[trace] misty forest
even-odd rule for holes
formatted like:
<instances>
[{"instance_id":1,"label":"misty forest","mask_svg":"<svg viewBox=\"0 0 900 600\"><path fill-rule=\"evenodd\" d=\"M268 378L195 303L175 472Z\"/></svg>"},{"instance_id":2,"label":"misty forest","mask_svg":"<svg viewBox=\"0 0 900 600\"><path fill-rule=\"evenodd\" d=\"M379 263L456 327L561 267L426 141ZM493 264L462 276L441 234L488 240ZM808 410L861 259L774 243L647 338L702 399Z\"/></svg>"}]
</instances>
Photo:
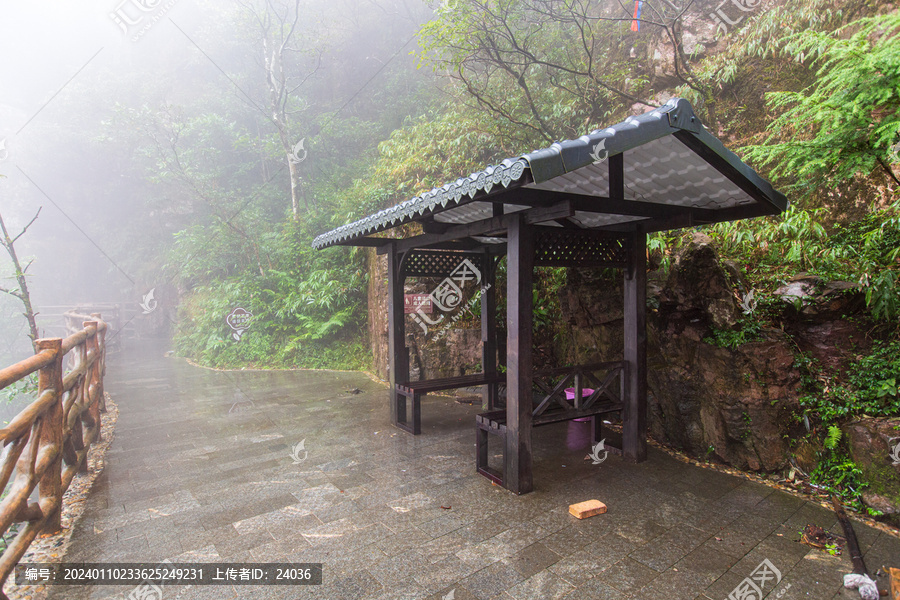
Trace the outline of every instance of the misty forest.
<instances>
[{"instance_id":1,"label":"misty forest","mask_svg":"<svg viewBox=\"0 0 900 600\"><path fill-rule=\"evenodd\" d=\"M442 0L131 0L81 2L8 2L0 10L0 243L0 369L34 355L37 338L66 337L63 312L102 312L110 354L107 377L134 351L214 374L308 369L363 372L393 385L386 298L390 292L386 257L372 248L343 245L316 250L314 238L493 165L657 110L674 98L687 99L704 128L790 201L781 214L654 231L647 234L647 431L653 447L689 463L749 477L814 502L842 502L855 517L895 533L900 525L900 102L900 14L893 3L876 0ZM559 266L534 269L532 363L535 371L622 359L622 279L618 270ZM482 359L482 305L474 300L464 305L446 339L430 339L408 320L406 334L412 381L486 372ZM2 389L5 423L39 397L37 371ZM386 389L346 383L335 394L360 386L373 416L366 443L390 430ZM504 328L507 318L511 262L504 258L497 269L496 320ZM471 475L471 413L467 405L456 436L465 450L459 472ZM127 436L128 391L118 387L119 422L110 452ZM373 237L408 238L434 232L412 220ZM353 597L446 597L450 587L422 585L422 595L396 596L373 570L384 594ZM810 547L852 569L831 541ZM407 283L406 293L428 294L440 280ZM310 426L331 428L323 412L309 412ZM243 330L234 326L237 307L252 315ZM239 390L264 412L261 402L243 382ZM581 468L583 449L562 464ZM581 585L549 567L568 587ZM440 420L421 439L449 425ZM533 597L504 587L507 597ZM807 521L792 523L794 540Z\"/></svg>"}]
</instances>

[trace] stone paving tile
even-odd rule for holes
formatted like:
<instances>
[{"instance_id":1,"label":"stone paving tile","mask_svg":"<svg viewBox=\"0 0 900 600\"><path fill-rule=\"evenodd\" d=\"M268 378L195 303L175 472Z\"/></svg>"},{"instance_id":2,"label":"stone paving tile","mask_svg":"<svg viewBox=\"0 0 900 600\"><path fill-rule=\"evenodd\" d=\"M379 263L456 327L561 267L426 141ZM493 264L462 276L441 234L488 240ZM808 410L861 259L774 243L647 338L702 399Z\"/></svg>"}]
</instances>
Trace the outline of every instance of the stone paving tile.
<instances>
[{"instance_id":1,"label":"stone paving tile","mask_svg":"<svg viewBox=\"0 0 900 600\"><path fill-rule=\"evenodd\" d=\"M110 361L107 388L120 404L120 421L105 466L85 504L85 515L75 526L66 561L322 562L326 584L313 587L254 586L166 588L166 600L193 600L448 600L516 600L554 598L561 600L723 599L765 559L780 569L782 579L772 593L784 592L783 598L857 598L841 589L841 575L850 569L847 557L833 557L797 542L799 529L810 523L841 533L831 510L752 481L683 463L651 448L646 463L632 464L615 455L599 466L583 460L590 448L589 427L581 423L556 424L534 430L535 492L517 497L473 473L473 416L481 409L430 396L423 405L425 434L413 437L389 426L385 389L360 374L323 372L217 372L194 368L180 361L155 358L138 363ZM869 566L900 566L900 538L860 524L854 525ZM122 600L131 590L118 586L51 588L48 600ZM607 514L580 521L568 515L568 504L597 497L609 506ZM293 445L304 439L308 457L298 464L290 457ZM364 392L354 397L342 392L355 386ZM236 399L245 403L230 413Z\"/></svg>"},{"instance_id":2,"label":"stone paving tile","mask_svg":"<svg viewBox=\"0 0 900 600\"><path fill-rule=\"evenodd\" d=\"M523 576L527 578L543 570L559 561L561 557L538 541L515 554L510 559L510 564Z\"/></svg>"},{"instance_id":3,"label":"stone paving tile","mask_svg":"<svg viewBox=\"0 0 900 600\"><path fill-rule=\"evenodd\" d=\"M636 592L660 574L656 570L628 557L625 557L595 576L600 579L623 592L630 593Z\"/></svg>"},{"instance_id":4,"label":"stone paving tile","mask_svg":"<svg viewBox=\"0 0 900 600\"><path fill-rule=\"evenodd\" d=\"M516 600L558 600L575 589L573 585L549 571L541 571L511 588L505 592Z\"/></svg>"},{"instance_id":5,"label":"stone paving tile","mask_svg":"<svg viewBox=\"0 0 900 600\"><path fill-rule=\"evenodd\" d=\"M561 598L561 600L630 600L633 596L615 588L603 581L595 578L585 582Z\"/></svg>"},{"instance_id":6,"label":"stone paving tile","mask_svg":"<svg viewBox=\"0 0 900 600\"><path fill-rule=\"evenodd\" d=\"M656 600L663 597L669 600L693 600L705 586L706 580L699 574L689 571L677 571L670 569L661 574L639 591L636 597Z\"/></svg>"},{"instance_id":7,"label":"stone paving tile","mask_svg":"<svg viewBox=\"0 0 900 600\"><path fill-rule=\"evenodd\" d=\"M488 600L518 583L524 579L512 566L502 561L498 561L463 579L460 583L475 596L480 600Z\"/></svg>"},{"instance_id":8,"label":"stone paving tile","mask_svg":"<svg viewBox=\"0 0 900 600\"><path fill-rule=\"evenodd\" d=\"M471 565L462 561L455 556L451 556L422 570L413 576L413 579L429 594L461 580L473 574L477 569Z\"/></svg>"},{"instance_id":9,"label":"stone paving tile","mask_svg":"<svg viewBox=\"0 0 900 600\"><path fill-rule=\"evenodd\" d=\"M564 528L548 535L540 540L547 548L560 554L566 554L588 545L592 542L592 538L576 523L572 523Z\"/></svg>"}]
</instances>

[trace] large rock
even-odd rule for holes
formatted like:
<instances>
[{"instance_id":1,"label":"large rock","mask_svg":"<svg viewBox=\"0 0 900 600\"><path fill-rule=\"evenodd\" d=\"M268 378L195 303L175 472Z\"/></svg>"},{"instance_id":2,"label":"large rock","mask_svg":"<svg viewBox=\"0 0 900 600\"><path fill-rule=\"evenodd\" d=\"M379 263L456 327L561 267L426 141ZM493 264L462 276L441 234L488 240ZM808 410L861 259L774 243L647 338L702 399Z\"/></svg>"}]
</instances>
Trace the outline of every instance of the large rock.
<instances>
[{"instance_id":1,"label":"large rock","mask_svg":"<svg viewBox=\"0 0 900 600\"><path fill-rule=\"evenodd\" d=\"M648 350L649 424L653 436L700 457L710 455L739 468L770 471L781 468L788 458L790 449L787 441L799 407L796 392L800 381L786 335L777 330L765 330L762 340L744 344L733 350L704 343L702 321L692 324L669 318L661 318L653 323L653 344Z\"/></svg>"},{"instance_id":2,"label":"large rock","mask_svg":"<svg viewBox=\"0 0 900 600\"><path fill-rule=\"evenodd\" d=\"M709 238L698 233L678 256L667 278L651 272L648 283L648 305L657 308L648 310L648 348L649 426L653 437L701 457L712 456L737 467L754 470L774 470L784 466L789 456L789 440L799 409L797 394L800 382L789 340L781 330L765 330L758 341L744 344L733 350L706 343L713 330L735 328L740 316L735 292ZM561 351L568 363L621 359L622 337L622 278L611 279L602 273L585 270L571 270L561 304L572 331Z\"/></svg>"},{"instance_id":3,"label":"large rock","mask_svg":"<svg viewBox=\"0 0 900 600\"><path fill-rule=\"evenodd\" d=\"M847 437L851 456L856 465L862 470L863 480L870 484L862 493L863 502L868 506L883 512L887 520L900 527L900 450L894 450L900 442L900 419L878 418L863 417L846 425L843 430Z\"/></svg>"},{"instance_id":4,"label":"large rock","mask_svg":"<svg viewBox=\"0 0 900 600\"><path fill-rule=\"evenodd\" d=\"M735 295L710 238L706 235L697 233L680 253L659 298L661 312L694 315L718 329L729 329L735 325L740 315Z\"/></svg>"}]
</instances>

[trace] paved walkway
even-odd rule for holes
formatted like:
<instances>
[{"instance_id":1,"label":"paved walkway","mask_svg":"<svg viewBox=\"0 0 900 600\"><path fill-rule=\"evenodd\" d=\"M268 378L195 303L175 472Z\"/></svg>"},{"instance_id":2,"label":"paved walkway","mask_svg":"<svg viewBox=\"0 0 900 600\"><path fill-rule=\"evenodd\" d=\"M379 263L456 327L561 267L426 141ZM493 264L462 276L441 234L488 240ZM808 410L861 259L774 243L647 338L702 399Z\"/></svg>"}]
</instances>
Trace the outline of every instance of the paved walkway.
<instances>
[{"instance_id":1,"label":"paved walkway","mask_svg":"<svg viewBox=\"0 0 900 600\"><path fill-rule=\"evenodd\" d=\"M856 592L841 591L841 574L851 571L848 557L834 557L796 542L800 528L810 523L839 531L832 512L762 485L681 463L651 448L649 461L634 466L613 455L599 466L583 460L589 450L588 423L564 423L535 430L535 492L518 498L474 473L474 415L479 409L432 396L423 402L423 435L414 437L390 427L385 388L360 374L321 372L217 372L194 368L180 360L155 357L139 364L110 361L107 388L121 408L115 438L65 560L71 562L323 562L325 585L313 587L224 586L164 587L162 599L489 600L564 599L723 600L766 559L781 575L763 582L768 598L860 598ZM869 568L900 565L900 539L862 525L856 526ZM51 588L50 600L125 598L134 587L55 587ZM607 514L580 521L568 515L567 505L595 497L610 506ZM305 448L295 465L290 451L303 440Z\"/></svg>"}]
</instances>

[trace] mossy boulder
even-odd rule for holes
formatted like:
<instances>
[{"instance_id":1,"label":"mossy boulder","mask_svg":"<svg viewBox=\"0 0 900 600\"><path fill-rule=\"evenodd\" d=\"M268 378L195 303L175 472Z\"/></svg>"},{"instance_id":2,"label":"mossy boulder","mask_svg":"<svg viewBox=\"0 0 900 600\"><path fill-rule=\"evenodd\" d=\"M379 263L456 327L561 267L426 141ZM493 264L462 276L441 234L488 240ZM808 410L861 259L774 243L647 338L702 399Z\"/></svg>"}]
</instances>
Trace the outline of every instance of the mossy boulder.
<instances>
[{"instance_id":1,"label":"mossy boulder","mask_svg":"<svg viewBox=\"0 0 900 600\"><path fill-rule=\"evenodd\" d=\"M852 459L863 472L863 480L870 484L862 493L863 502L869 507L883 512L886 520L900 527L900 461L893 458L900 453L894 450L900 442L900 418L879 418L863 417L848 424L842 429L847 437Z\"/></svg>"}]
</instances>

